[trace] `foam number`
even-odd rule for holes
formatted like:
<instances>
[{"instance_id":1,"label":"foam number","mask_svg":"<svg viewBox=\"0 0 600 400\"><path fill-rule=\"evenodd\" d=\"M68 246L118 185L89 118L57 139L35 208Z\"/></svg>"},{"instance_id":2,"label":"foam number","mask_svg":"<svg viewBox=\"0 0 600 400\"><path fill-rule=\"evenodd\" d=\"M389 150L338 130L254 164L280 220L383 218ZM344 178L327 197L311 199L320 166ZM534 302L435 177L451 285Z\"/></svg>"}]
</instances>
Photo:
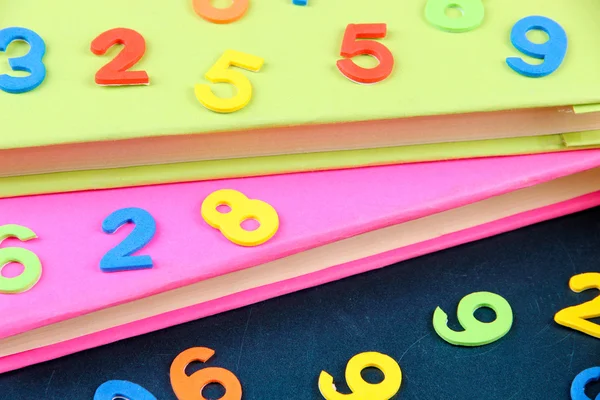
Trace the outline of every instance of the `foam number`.
<instances>
[{"instance_id":1,"label":"foam number","mask_svg":"<svg viewBox=\"0 0 600 400\"><path fill-rule=\"evenodd\" d=\"M130 256L135 252L141 249L152 239L156 232L156 223L151 214L144 210L139 208L125 208L116 211L111 214L103 221L102 228L105 233L112 234L116 232L120 227L127 223L134 223L135 227L128 237L117 246L108 252L101 260L100 267L103 271L108 272L149 268L153 267L153 262L150 256L146 255L138 256Z\"/></svg>"},{"instance_id":2,"label":"foam number","mask_svg":"<svg viewBox=\"0 0 600 400\"><path fill-rule=\"evenodd\" d=\"M394 65L394 58L390 50L384 44L371 40L357 40L360 39L365 39L384 38L387 33L387 24L379 23L381 24L348 24L344 35L340 54L346 59L337 61L337 68L344 76L353 81L359 83L370 84L379 82L387 78L392 72ZM354 63L350 58L354 57L359 55L370 55L376 58L380 64L373 68L363 68Z\"/></svg>"},{"instance_id":3,"label":"foam number","mask_svg":"<svg viewBox=\"0 0 600 400\"><path fill-rule=\"evenodd\" d=\"M489 344L498 340L507 334L512 327L513 317L513 313L510 304L502 297L496 294L488 292L477 292L466 296L461 300L458 306L457 313L458 320L464 331L457 332L450 329L447 325L448 320L447 315L441 308L437 307L434 313L433 320L433 325L436 332L440 337L451 344L463 346L479 346ZM490 307L496 314L496 318L493 322L487 323L477 320L474 315L474 312L481 307Z\"/></svg>"},{"instance_id":4,"label":"foam number","mask_svg":"<svg viewBox=\"0 0 600 400\"><path fill-rule=\"evenodd\" d=\"M530 64L518 57L510 57L505 60L508 66L516 72L527 77L544 77L556 71L562 63L566 54L568 43L567 35L563 28L557 23L551 19L541 16L529 16L518 21L511 30L511 42L516 49L531 57L543 60L542 64ZM545 32L548 36L548 40L544 43L539 44L531 42L526 35L530 30L540 30Z\"/></svg>"},{"instance_id":5,"label":"foam number","mask_svg":"<svg viewBox=\"0 0 600 400\"><path fill-rule=\"evenodd\" d=\"M428 22L432 25L442 30L455 33L471 31L481 25L483 21L485 12L482 0L428 0L425 9L425 15ZM457 18L446 15L449 8L459 9L461 16Z\"/></svg>"},{"instance_id":6,"label":"foam number","mask_svg":"<svg viewBox=\"0 0 600 400\"><path fill-rule=\"evenodd\" d=\"M225 237L234 243L244 246L256 246L264 243L274 236L278 229L279 225L279 218L275 209L267 203L260 200L253 199L249 199L243 194L237 191L228 189L212 192L204 201L201 208L201 213L204 220L213 227L220 230ZM261 225L255 230L251 231L245 230L242 226L243 221L255 219ZM227 206L231 208L231 212L223 213L218 210L218 206Z\"/></svg>"},{"instance_id":7,"label":"foam number","mask_svg":"<svg viewBox=\"0 0 600 400\"><path fill-rule=\"evenodd\" d=\"M293 0L293 4L296 5L306 6L307 4L307 0Z\"/></svg>"},{"instance_id":8,"label":"foam number","mask_svg":"<svg viewBox=\"0 0 600 400\"><path fill-rule=\"evenodd\" d=\"M139 400L157 400L155 396L144 388L134 383L120 380L111 380L113 381L108 381L99 386L95 393L93 400L112 400L116 399Z\"/></svg>"},{"instance_id":9,"label":"foam number","mask_svg":"<svg viewBox=\"0 0 600 400\"><path fill-rule=\"evenodd\" d=\"M234 85L237 91L236 95L230 98L220 98L215 95L208 84L197 84L195 87L195 95L199 102L208 109L220 113L229 113L237 111L243 108L250 102L252 95L252 86L250 81L245 75L238 71L230 70L229 66L235 66L255 72L259 71L265 61L262 58L252 55L232 50L227 50L221 57L209 70L205 75L206 79L213 83L228 83Z\"/></svg>"},{"instance_id":10,"label":"foam number","mask_svg":"<svg viewBox=\"0 0 600 400\"><path fill-rule=\"evenodd\" d=\"M140 61L144 54L146 49L145 40L139 33L131 29L123 28L116 28L107 31L101 34L92 41L90 48L95 55L103 55L113 46L119 44L123 45L121 52L110 62L96 72L95 81L98 85L116 86L125 85L149 85L149 75L144 71L127 71Z\"/></svg>"},{"instance_id":11,"label":"foam number","mask_svg":"<svg viewBox=\"0 0 600 400\"><path fill-rule=\"evenodd\" d=\"M0 293L9 293L11 294L24 292L32 288L40 279L42 272L42 266L40 260L36 254L26 249L14 247L0 248L0 270L7 264L11 262L19 263L23 265L23 271L20 275L11 278L5 277L0 275ZM0 226L0 243L4 240L10 237L15 237L22 241L27 241L37 237L35 233L28 228L18 225L8 225Z\"/></svg>"},{"instance_id":12,"label":"foam number","mask_svg":"<svg viewBox=\"0 0 600 400\"><path fill-rule=\"evenodd\" d=\"M596 381L600 381L600 367L594 367L583 371L576 376L572 383L570 391L571 397L572 400L592 400L586 395L585 391L586 387L591 383ZM596 400L600 400L600 394L594 399Z\"/></svg>"},{"instance_id":13,"label":"foam number","mask_svg":"<svg viewBox=\"0 0 600 400\"><path fill-rule=\"evenodd\" d=\"M202 394L203 388L209 384L214 383L218 383L224 387L225 393L219 400L241 400L242 396L242 387L237 377L231 372L223 368L213 367L206 368L199 370L188 376L185 371L186 367L193 362L198 362L205 363L215 354L214 350L202 347L196 347L184 351L176 357L171 366L170 371L170 379L173 390L178 400L207 400Z\"/></svg>"},{"instance_id":14,"label":"foam number","mask_svg":"<svg viewBox=\"0 0 600 400\"><path fill-rule=\"evenodd\" d=\"M38 87L44 80L46 76L46 68L42 61L45 54L46 48L44 40L36 33L29 29L18 27L11 27L0 30L0 51L5 52L9 44L15 41L24 41L28 43L30 47L29 53L21 57L10 58L8 62L13 71L24 71L29 73L30 75L23 77L14 77L7 74L0 75L0 90L10 93L16 94L28 92Z\"/></svg>"},{"instance_id":15,"label":"foam number","mask_svg":"<svg viewBox=\"0 0 600 400\"><path fill-rule=\"evenodd\" d=\"M579 305L566 308L560 311L555 315L554 320L559 324L587 334L600 339L600 325L587 320L590 319L600 317L600 296L588 302ZM573 276L570 280L569 285L572 291L579 293L585 290L594 289L600 290L600 273L585 273Z\"/></svg>"},{"instance_id":16,"label":"foam number","mask_svg":"<svg viewBox=\"0 0 600 400\"><path fill-rule=\"evenodd\" d=\"M393 397L400 389L402 378L402 372L397 362L390 357L381 353L371 352L365 352L355 356L347 363L345 374L347 384L352 392L351 394L341 394L336 390L332 376L323 370L319 376L318 385L319 389L323 397L328 400L387 400ZM381 383L373 384L365 381L361 375L362 370L371 367L379 369L384 374L384 379Z\"/></svg>"},{"instance_id":17,"label":"foam number","mask_svg":"<svg viewBox=\"0 0 600 400\"><path fill-rule=\"evenodd\" d=\"M217 8L212 5L212 0L193 0L193 7L196 13L201 17L210 22L220 24L227 24L238 20L245 14L249 6L249 0L232 0L232 4L226 8Z\"/></svg>"}]
</instances>

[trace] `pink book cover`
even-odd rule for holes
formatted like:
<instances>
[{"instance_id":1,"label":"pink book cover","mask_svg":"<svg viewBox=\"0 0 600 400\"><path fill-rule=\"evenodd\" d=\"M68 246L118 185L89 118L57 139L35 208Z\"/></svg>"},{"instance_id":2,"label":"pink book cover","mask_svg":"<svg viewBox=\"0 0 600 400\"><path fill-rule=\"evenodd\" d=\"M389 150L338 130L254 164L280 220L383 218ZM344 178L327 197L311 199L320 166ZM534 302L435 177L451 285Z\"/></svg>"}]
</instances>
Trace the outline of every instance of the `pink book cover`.
<instances>
[{"instance_id":1,"label":"pink book cover","mask_svg":"<svg viewBox=\"0 0 600 400\"><path fill-rule=\"evenodd\" d=\"M0 339L112 306L118 305L211 278L241 270L367 232L427 216L564 176L600 166L600 149L555 154L426 163L274 176L174 184L109 190L0 199L0 225L20 224L34 231L38 238L26 242L10 239L3 241L2 247L15 246L33 251L41 260L44 270L40 281L29 291L18 294L0 294L0 315L4 316L0 329ZM229 295L221 298L48 346L0 358L0 373L235 308L388 265L406 259L503 232L600 204L600 193L592 193L557 204L530 211L405 247L339 265L317 272ZM218 189L235 189L249 197L267 202L277 210L280 220L279 232L265 244L250 248L234 245L201 218L200 209L203 199ZM136 254L151 255L154 266L150 269L110 273L102 272L99 267L101 257L130 234L132 226L124 226L112 235L102 232L102 222L111 213L124 207L139 207L149 212L156 220L157 230L152 240Z\"/></svg>"}]
</instances>

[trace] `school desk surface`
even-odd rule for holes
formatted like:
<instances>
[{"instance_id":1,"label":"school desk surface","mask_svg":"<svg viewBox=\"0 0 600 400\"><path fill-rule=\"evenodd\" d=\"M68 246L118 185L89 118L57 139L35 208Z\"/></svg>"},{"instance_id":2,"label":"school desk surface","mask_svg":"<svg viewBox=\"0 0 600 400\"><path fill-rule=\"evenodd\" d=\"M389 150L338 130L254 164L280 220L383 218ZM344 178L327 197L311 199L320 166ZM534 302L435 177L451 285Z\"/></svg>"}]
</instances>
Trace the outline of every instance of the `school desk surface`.
<instances>
[{"instance_id":1,"label":"school desk surface","mask_svg":"<svg viewBox=\"0 0 600 400\"><path fill-rule=\"evenodd\" d=\"M297 400L321 399L316 383L321 370L325 370L333 376L339 390L348 390L343 378L346 363L354 355L368 350L387 354L399 362L404 377L397 399L456 400L528 400L569 399L569 388L574 377L585 369L600 365L600 340L560 326L553 322L553 316L560 309L590 300L599 294L595 291L574 294L568 287L569 277L582 272L600 272L600 207L573 215L400 263L386 268L189 323L12 372L0 376L0 398L8 400L92 399L96 388L107 380L127 380L142 385L160 400L176 399L168 380L171 361L182 351L195 346L211 347L217 353L207 365L228 368L240 379L246 400ZM450 327L458 329L455 311L460 298L475 291L489 291L500 294L511 304L515 317L513 327L505 337L489 345L477 348L453 347L437 336L432 326L433 311L438 305L450 315ZM211 385L204 390L205 397L217 399L223 392L219 386ZM485 321L493 320L493 312L481 309L476 315ZM593 399L600 391L600 384L589 387L588 396ZM377 374L368 370L367 379L378 379Z\"/></svg>"}]
</instances>

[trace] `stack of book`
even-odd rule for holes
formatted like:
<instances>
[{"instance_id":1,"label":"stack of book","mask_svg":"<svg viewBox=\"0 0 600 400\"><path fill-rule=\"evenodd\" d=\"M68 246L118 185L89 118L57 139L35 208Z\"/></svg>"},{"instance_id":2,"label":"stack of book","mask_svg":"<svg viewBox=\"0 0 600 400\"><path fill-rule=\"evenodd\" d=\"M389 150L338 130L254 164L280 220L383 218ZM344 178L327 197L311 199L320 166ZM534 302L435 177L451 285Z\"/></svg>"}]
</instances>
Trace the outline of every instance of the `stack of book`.
<instances>
[{"instance_id":1,"label":"stack of book","mask_svg":"<svg viewBox=\"0 0 600 400\"><path fill-rule=\"evenodd\" d=\"M482 17L451 16L426 12L422 1L353 2L332 0L298 8L285 2L257 2L228 24L214 24L184 4L166 6L159 0L106 0L92 7L84 2L23 0L4 5L0 49L10 60L0 68L2 131L0 135L0 262L6 264L0 279L0 373L314 286L600 204L600 126L600 28L589 9L597 6L591 0L577 3L524 1L485 2ZM207 198L226 189L236 191L277 213L269 218L245 200L214 202L223 218L240 216L236 229L254 233L273 223L269 236L252 243L237 240L208 216ZM76 25L55 24L58 17Z\"/></svg>"}]
</instances>

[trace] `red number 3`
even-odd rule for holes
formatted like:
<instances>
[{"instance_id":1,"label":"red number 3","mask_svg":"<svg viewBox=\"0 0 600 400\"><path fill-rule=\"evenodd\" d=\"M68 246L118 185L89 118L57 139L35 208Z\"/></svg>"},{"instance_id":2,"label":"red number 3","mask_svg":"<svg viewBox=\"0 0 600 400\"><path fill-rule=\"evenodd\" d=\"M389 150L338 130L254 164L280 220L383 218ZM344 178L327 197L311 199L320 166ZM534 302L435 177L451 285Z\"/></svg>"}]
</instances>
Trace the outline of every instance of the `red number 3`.
<instances>
[{"instance_id":1,"label":"red number 3","mask_svg":"<svg viewBox=\"0 0 600 400\"><path fill-rule=\"evenodd\" d=\"M341 55L348 58L337 61L337 66L341 73L349 79L356 82L361 83L370 84L379 82L385 79L391 74L394 64L394 57L388 48L381 43L371 40L363 40L359 41L356 39L364 39L385 38L387 31L387 24L349 24L346 29L342 44ZM373 68L364 68L356 65L350 58L359 55L370 55L374 57L379 61L379 65Z\"/></svg>"},{"instance_id":2,"label":"red number 3","mask_svg":"<svg viewBox=\"0 0 600 400\"><path fill-rule=\"evenodd\" d=\"M121 52L110 62L103 67L96 73L95 80L98 85L110 85L114 86L127 85L149 85L149 79L148 74L144 71L127 71L132 67L143 57L146 48L144 39L141 34L133 30L125 28L116 28L107 31L101 34L91 42L91 51L97 55L103 55L113 46L120 43L124 46Z\"/></svg>"}]
</instances>

